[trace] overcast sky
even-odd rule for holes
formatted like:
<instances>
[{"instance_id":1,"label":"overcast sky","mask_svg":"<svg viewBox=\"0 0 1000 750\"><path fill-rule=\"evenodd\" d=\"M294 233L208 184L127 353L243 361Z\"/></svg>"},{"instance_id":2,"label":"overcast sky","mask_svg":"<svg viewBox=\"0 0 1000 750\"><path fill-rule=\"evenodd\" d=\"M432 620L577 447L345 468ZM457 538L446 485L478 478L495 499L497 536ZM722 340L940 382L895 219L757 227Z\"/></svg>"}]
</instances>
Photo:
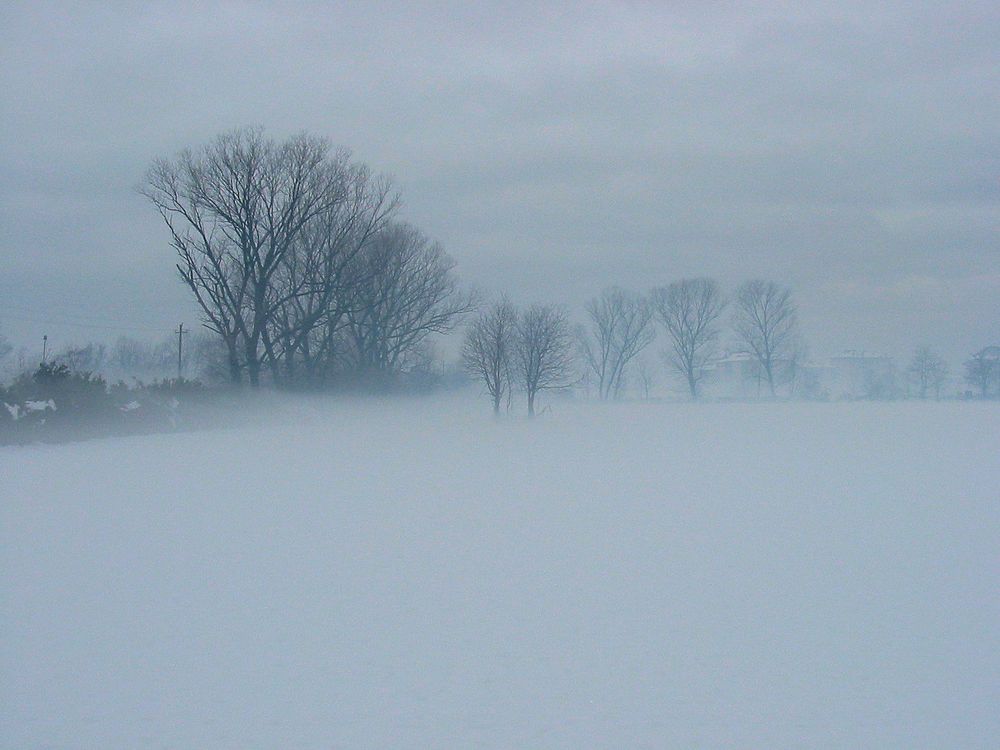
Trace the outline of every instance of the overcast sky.
<instances>
[{"instance_id":1,"label":"overcast sky","mask_svg":"<svg viewBox=\"0 0 1000 750\"><path fill-rule=\"evenodd\" d=\"M237 3L147 4L4 2L0 7L0 330L18 342L35 342L46 331L58 342L164 333L181 321L193 325L198 317L176 275L166 229L136 190L150 162L238 126L261 125L278 138L306 129L352 149L357 158L393 176L404 198L402 215L445 244L465 282L524 301L557 301L577 307L609 283L644 290L687 275L713 275L729 288L749 277L768 277L794 286L807 340L818 359L847 347L882 350L904 358L918 344L933 344L956 363L974 349L1000 340L1000 3L863 2L758 4L713 2L514 4Z\"/></svg>"}]
</instances>

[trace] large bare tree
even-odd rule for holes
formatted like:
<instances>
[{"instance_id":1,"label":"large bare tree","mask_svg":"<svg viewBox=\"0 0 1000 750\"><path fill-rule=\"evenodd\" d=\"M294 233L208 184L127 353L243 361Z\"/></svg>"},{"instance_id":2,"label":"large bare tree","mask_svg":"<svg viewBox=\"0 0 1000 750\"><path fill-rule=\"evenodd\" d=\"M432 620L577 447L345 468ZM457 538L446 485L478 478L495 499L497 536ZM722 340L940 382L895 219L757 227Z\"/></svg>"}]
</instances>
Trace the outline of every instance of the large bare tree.
<instances>
[{"instance_id":1,"label":"large bare tree","mask_svg":"<svg viewBox=\"0 0 1000 750\"><path fill-rule=\"evenodd\" d=\"M463 365L468 373L482 380L492 401L494 414L498 415L505 397L509 398L511 392L515 349L517 338L517 311L508 299L503 298L480 313L467 330L462 350Z\"/></svg>"},{"instance_id":2,"label":"large bare tree","mask_svg":"<svg viewBox=\"0 0 1000 750\"><path fill-rule=\"evenodd\" d=\"M754 358L761 375L767 383L771 396L775 396L779 368L787 365L797 349L797 314L790 290L771 281L753 280L740 285L735 296L735 308L733 312L733 327L741 343Z\"/></svg>"},{"instance_id":3,"label":"large bare tree","mask_svg":"<svg viewBox=\"0 0 1000 750\"><path fill-rule=\"evenodd\" d=\"M520 384L526 392L529 415L534 415L536 397L540 391L567 387L570 383L573 361L573 341L566 313L562 309L548 305L535 305L530 307L519 316L517 332L516 366Z\"/></svg>"},{"instance_id":4,"label":"large bare tree","mask_svg":"<svg viewBox=\"0 0 1000 750\"><path fill-rule=\"evenodd\" d=\"M398 204L398 200L386 179L374 176L365 165L351 165L344 170L345 191L343 200L308 224L296 239L283 261L273 283L273 315L264 339L275 380L296 381L300 365L309 379L317 377L332 358L332 334L340 329L349 304L352 264L383 227Z\"/></svg>"},{"instance_id":5,"label":"large bare tree","mask_svg":"<svg viewBox=\"0 0 1000 750\"><path fill-rule=\"evenodd\" d=\"M344 291L344 315L352 362L362 372L384 375L396 371L429 334L451 331L465 315L476 308L475 293L462 291L453 270L455 264L439 244L430 240L417 229L405 223L389 222L373 236L352 264L350 280Z\"/></svg>"},{"instance_id":6,"label":"large bare tree","mask_svg":"<svg viewBox=\"0 0 1000 750\"><path fill-rule=\"evenodd\" d=\"M160 159L153 164L141 192L154 203L167 225L179 259L177 270L194 294L204 314L206 326L222 335L229 351L231 378L239 380L244 367L251 385L259 386L262 363L262 345L274 310L283 302L272 284L289 252L309 224L344 202L349 188L344 179L350 156L345 150L333 151L327 140L303 134L278 143L258 129L243 129L224 134L197 151L186 150L173 160Z\"/></svg>"},{"instance_id":7,"label":"large bare tree","mask_svg":"<svg viewBox=\"0 0 1000 750\"><path fill-rule=\"evenodd\" d=\"M585 307L590 321L590 330L584 334L582 343L585 360L596 379L600 398L604 400L618 394L621 389L627 365L655 339L655 331L652 322L652 307L641 295L615 287L604 290L600 296L589 301Z\"/></svg>"},{"instance_id":8,"label":"large bare tree","mask_svg":"<svg viewBox=\"0 0 1000 750\"><path fill-rule=\"evenodd\" d=\"M670 344L668 360L673 368L685 378L692 400L697 399L699 382L704 366L715 356L715 347L719 332L717 322L725 307L725 301L716 281L705 278L694 278L672 283L666 287L654 289L652 293L652 304L667 332Z\"/></svg>"}]
</instances>

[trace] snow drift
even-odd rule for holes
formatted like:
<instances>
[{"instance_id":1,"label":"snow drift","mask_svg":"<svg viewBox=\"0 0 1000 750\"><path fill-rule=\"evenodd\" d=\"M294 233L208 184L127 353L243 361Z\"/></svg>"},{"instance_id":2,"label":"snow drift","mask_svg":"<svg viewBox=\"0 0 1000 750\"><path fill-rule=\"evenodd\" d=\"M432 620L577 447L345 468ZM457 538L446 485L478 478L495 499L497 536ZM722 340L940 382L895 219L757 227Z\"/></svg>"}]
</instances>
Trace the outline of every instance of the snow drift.
<instances>
[{"instance_id":1,"label":"snow drift","mask_svg":"<svg viewBox=\"0 0 1000 750\"><path fill-rule=\"evenodd\" d=\"M1000 515L1000 411L992 404L558 405L539 419L490 420L483 402L422 400L299 403L292 418L240 429L0 450L2 601L0 747L110 748L650 747L993 747L999 734L997 552Z\"/></svg>"}]
</instances>

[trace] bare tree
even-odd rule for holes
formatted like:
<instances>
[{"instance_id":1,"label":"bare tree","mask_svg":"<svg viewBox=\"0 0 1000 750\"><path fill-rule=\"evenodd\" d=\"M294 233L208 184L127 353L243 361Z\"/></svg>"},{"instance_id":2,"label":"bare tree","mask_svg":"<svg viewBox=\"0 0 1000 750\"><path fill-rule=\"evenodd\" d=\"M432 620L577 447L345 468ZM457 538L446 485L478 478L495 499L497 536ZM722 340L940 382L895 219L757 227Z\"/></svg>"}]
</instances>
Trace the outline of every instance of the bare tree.
<instances>
[{"instance_id":1,"label":"bare tree","mask_svg":"<svg viewBox=\"0 0 1000 750\"><path fill-rule=\"evenodd\" d=\"M801 335L796 334L789 348L789 353L786 360L785 374L791 396L809 399L815 399L820 397L822 393L821 385L818 372L807 365L809 358L809 349Z\"/></svg>"},{"instance_id":2,"label":"bare tree","mask_svg":"<svg viewBox=\"0 0 1000 750\"><path fill-rule=\"evenodd\" d=\"M383 228L399 202L386 178L374 177L365 165L352 165L344 169L345 199L309 223L297 237L283 261L273 283L274 313L265 334L264 341L275 380L295 381L300 364L309 378L315 378L331 356L332 336L342 325L350 296L349 286L354 280L351 273L352 264L376 234Z\"/></svg>"},{"instance_id":3,"label":"bare tree","mask_svg":"<svg viewBox=\"0 0 1000 750\"><path fill-rule=\"evenodd\" d=\"M626 368L630 362L655 339L655 330L651 324L653 308L639 295L619 288L613 287L604 290L601 295L587 303L586 311L590 320L590 333L585 335L582 343L584 356L597 381L599 396L603 401L618 393L621 389Z\"/></svg>"},{"instance_id":4,"label":"bare tree","mask_svg":"<svg viewBox=\"0 0 1000 750\"><path fill-rule=\"evenodd\" d=\"M463 366L468 373L482 380L492 401L494 414L498 416L504 396L509 397L512 385L512 369L517 338L517 311L507 298L503 298L481 313L467 330L462 350Z\"/></svg>"},{"instance_id":5,"label":"bare tree","mask_svg":"<svg viewBox=\"0 0 1000 750\"><path fill-rule=\"evenodd\" d=\"M742 284L736 292L733 325L736 333L745 348L754 358L762 376L767 383L771 396L775 395L775 388L780 366L795 354L797 342L797 314L790 290L770 281L754 280Z\"/></svg>"},{"instance_id":6,"label":"bare tree","mask_svg":"<svg viewBox=\"0 0 1000 750\"><path fill-rule=\"evenodd\" d=\"M131 374L142 373L148 370L151 358L150 347L148 343L128 336L120 336L114 343L111 355L111 361L121 372Z\"/></svg>"},{"instance_id":7,"label":"bare tree","mask_svg":"<svg viewBox=\"0 0 1000 750\"><path fill-rule=\"evenodd\" d=\"M965 369L965 381L979 389L981 398L988 398L995 383L1000 393L1000 346L989 346L975 353L964 363Z\"/></svg>"},{"instance_id":8,"label":"bare tree","mask_svg":"<svg viewBox=\"0 0 1000 750\"><path fill-rule=\"evenodd\" d=\"M395 371L406 356L429 335L451 331L464 315L476 309L475 293L461 291L453 270L455 264L439 244L430 240L417 229L407 224L390 222L372 237L352 264L352 277L344 290L344 318L354 366L361 371L386 374Z\"/></svg>"},{"instance_id":9,"label":"bare tree","mask_svg":"<svg viewBox=\"0 0 1000 750\"><path fill-rule=\"evenodd\" d=\"M936 399L940 398L941 389L947 379L948 369L944 360L926 347L921 347L915 352L908 369L908 374L917 387L919 398L925 399L929 391L933 390Z\"/></svg>"},{"instance_id":10,"label":"bare tree","mask_svg":"<svg viewBox=\"0 0 1000 750\"><path fill-rule=\"evenodd\" d=\"M224 342L217 336L208 331L200 331L191 336L185 344L185 357L190 359L185 365L185 370L192 377L212 383L223 383L229 378L228 365L228 354Z\"/></svg>"},{"instance_id":11,"label":"bare tree","mask_svg":"<svg viewBox=\"0 0 1000 750\"><path fill-rule=\"evenodd\" d=\"M636 369L642 393L643 400L649 401L652 388L656 381L656 368L652 362L646 357L640 357L637 361Z\"/></svg>"},{"instance_id":12,"label":"bare tree","mask_svg":"<svg viewBox=\"0 0 1000 750\"><path fill-rule=\"evenodd\" d=\"M884 365L867 367L863 371L861 386L861 393L864 398L871 400L890 400L896 398L899 394L897 370L893 361L889 358L885 358Z\"/></svg>"},{"instance_id":13,"label":"bare tree","mask_svg":"<svg viewBox=\"0 0 1000 750\"><path fill-rule=\"evenodd\" d=\"M705 277L674 282L664 288L654 289L652 295L653 305L668 334L670 349L667 355L669 363L686 379L692 400L698 397L697 387L704 367L715 355L715 347L719 332L717 322L724 309L726 303L716 282Z\"/></svg>"},{"instance_id":14,"label":"bare tree","mask_svg":"<svg viewBox=\"0 0 1000 750\"><path fill-rule=\"evenodd\" d=\"M157 208L171 232L172 244L179 256L178 271L195 296L205 316L205 326L219 333L229 349L231 377L238 382L244 366L251 386L259 385L262 362L261 349L273 311L283 300L275 295L273 281L293 245L308 224L343 203L347 189L344 178L349 159L347 150L332 152L328 141L303 134L280 143L265 137L260 129L248 129L224 134L196 152L185 150L174 160L157 160L151 169L141 191Z\"/></svg>"},{"instance_id":15,"label":"bare tree","mask_svg":"<svg viewBox=\"0 0 1000 750\"><path fill-rule=\"evenodd\" d=\"M103 370L108 358L106 345L91 342L85 345L69 346L52 356L52 363L66 365L71 371L81 373L99 373Z\"/></svg>"},{"instance_id":16,"label":"bare tree","mask_svg":"<svg viewBox=\"0 0 1000 750\"><path fill-rule=\"evenodd\" d=\"M0 332L0 362L2 362L11 352L14 349L5 336Z\"/></svg>"},{"instance_id":17,"label":"bare tree","mask_svg":"<svg viewBox=\"0 0 1000 750\"><path fill-rule=\"evenodd\" d=\"M526 310L519 318L517 330L517 345L515 362L520 383L527 395L528 413L534 416L536 395L543 390L568 387L573 363L573 341L565 312L557 307L544 305L534 305Z\"/></svg>"}]
</instances>

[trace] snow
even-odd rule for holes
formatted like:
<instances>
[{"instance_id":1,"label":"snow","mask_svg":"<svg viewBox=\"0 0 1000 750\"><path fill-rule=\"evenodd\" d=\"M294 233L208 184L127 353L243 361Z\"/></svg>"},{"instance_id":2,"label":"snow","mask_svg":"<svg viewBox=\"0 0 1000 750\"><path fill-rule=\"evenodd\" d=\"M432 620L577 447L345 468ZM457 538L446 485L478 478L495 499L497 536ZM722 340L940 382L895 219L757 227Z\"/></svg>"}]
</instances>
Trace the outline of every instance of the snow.
<instances>
[{"instance_id":1,"label":"snow","mask_svg":"<svg viewBox=\"0 0 1000 750\"><path fill-rule=\"evenodd\" d=\"M56 405L54 400L50 399L46 400L29 400L25 402L24 407L26 412L46 411L47 410L56 411Z\"/></svg>"},{"instance_id":2,"label":"snow","mask_svg":"<svg viewBox=\"0 0 1000 750\"><path fill-rule=\"evenodd\" d=\"M5 748L597 748L993 748L1000 733L1000 598L996 594L1000 540L1000 411L997 404L554 404L541 418L492 420L483 401L416 400L301 402L256 425L199 433L0 449L0 675L0 747Z\"/></svg>"}]
</instances>

